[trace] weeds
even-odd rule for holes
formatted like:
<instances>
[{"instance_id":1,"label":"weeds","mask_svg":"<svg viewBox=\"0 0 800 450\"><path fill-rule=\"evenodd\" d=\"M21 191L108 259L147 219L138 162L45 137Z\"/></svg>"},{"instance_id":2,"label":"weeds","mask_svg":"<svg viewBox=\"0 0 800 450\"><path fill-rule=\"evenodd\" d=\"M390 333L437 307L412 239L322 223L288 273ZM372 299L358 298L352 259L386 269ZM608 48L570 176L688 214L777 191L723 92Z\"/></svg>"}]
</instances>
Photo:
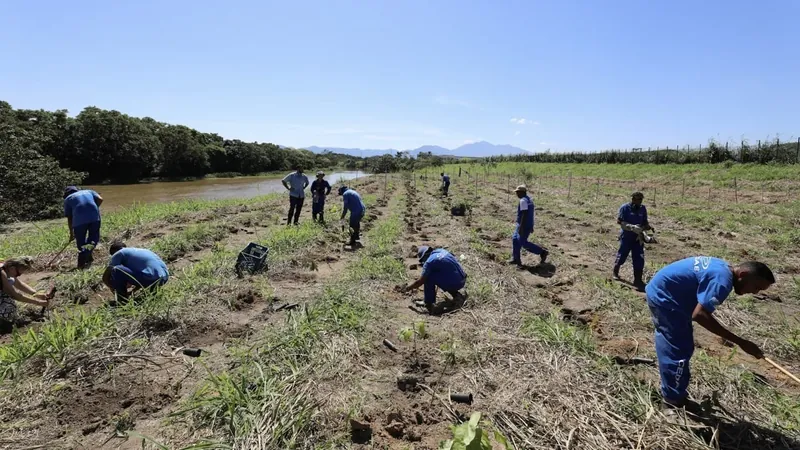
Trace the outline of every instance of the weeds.
<instances>
[{"instance_id":1,"label":"weeds","mask_svg":"<svg viewBox=\"0 0 800 450\"><path fill-rule=\"evenodd\" d=\"M579 354L589 355L595 353L596 347L593 339L591 333L563 321L556 312L552 312L547 316L543 317L534 315L524 318L521 331L525 334L530 334L542 342L552 346L562 347Z\"/></svg>"}]
</instances>

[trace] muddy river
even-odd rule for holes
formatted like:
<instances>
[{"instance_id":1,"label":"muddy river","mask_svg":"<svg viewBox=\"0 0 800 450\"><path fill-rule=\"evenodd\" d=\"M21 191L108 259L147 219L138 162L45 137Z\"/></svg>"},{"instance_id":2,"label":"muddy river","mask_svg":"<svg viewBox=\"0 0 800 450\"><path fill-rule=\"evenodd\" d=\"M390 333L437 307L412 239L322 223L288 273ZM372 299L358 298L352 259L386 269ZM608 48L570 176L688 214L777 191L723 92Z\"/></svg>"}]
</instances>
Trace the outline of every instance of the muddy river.
<instances>
[{"instance_id":1,"label":"muddy river","mask_svg":"<svg viewBox=\"0 0 800 450\"><path fill-rule=\"evenodd\" d=\"M181 182L158 182L124 185L90 185L81 187L96 190L104 199L102 210L107 211L137 203L154 203L167 202L184 199L214 199L245 198L278 192L287 192L281 183L282 176L254 177L220 178ZM369 175L359 171L346 171L327 174L325 178L335 189L338 182L364 177ZM306 173L312 183L314 179L314 173Z\"/></svg>"}]
</instances>

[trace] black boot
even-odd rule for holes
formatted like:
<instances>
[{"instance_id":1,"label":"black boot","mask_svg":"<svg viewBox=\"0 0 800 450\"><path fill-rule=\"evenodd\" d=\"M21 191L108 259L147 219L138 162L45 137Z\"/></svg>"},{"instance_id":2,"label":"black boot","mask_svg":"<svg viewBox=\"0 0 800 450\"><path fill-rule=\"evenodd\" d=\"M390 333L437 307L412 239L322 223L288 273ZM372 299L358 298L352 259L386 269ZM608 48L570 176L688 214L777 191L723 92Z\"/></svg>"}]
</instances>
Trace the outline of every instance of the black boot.
<instances>
[{"instance_id":1,"label":"black boot","mask_svg":"<svg viewBox=\"0 0 800 450\"><path fill-rule=\"evenodd\" d=\"M619 272L620 268L620 266L616 265L613 268L613 278L616 280L620 280Z\"/></svg>"},{"instance_id":2,"label":"black boot","mask_svg":"<svg viewBox=\"0 0 800 450\"><path fill-rule=\"evenodd\" d=\"M84 269L86 266L87 261L86 254L85 252L80 252L78 253L77 264L77 268L80 269Z\"/></svg>"},{"instance_id":3,"label":"black boot","mask_svg":"<svg viewBox=\"0 0 800 450\"><path fill-rule=\"evenodd\" d=\"M324 213L322 212L320 212L318 216L319 216L319 223L320 223L324 225L325 223L324 217Z\"/></svg>"}]
</instances>

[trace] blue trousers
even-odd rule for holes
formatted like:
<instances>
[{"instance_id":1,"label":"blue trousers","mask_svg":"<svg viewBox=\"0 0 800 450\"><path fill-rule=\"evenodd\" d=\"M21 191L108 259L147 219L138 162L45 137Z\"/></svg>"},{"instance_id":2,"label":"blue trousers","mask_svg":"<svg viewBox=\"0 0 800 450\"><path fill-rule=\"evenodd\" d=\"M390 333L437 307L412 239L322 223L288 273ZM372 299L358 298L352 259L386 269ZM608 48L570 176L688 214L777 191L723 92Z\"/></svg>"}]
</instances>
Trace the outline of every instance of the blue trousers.
<instances>
[{"instance_id":1,"label":"blue trousers","mask_svg":"<svg viewBox=\"0 0 800 450\"><path fill-rule=\"evenodd\" d=\"M168 281L167 277L161 278L157 278L153 280L143 278L135 275L128 266L118 265L112 268L111 277L111 282L118 299L127 299L129 285L138 286L144 289L154 289L163 285Z\"/></svg>"},{"instance_id":2,"label":"blue trousers","mask_svg":"<svg viewBox=\"0 0 800 450\"><path fill-rule=\"evenodd\" d=\"M444 194L447 195L449 190L450 182L445 182L442 189Z\"/></svg>"},{"instance_id":3,"label":"blue trousers","mask_svg":"<svg viewBox=\"0 0 800 450\"><path fill-rule=\"evenodd\" d=\"M351 242L354 242L360 239L360 223L363 217L363 214L359 215L356 215L351 212L349 220L349 225L353 230L351 236Z\"/></svg>"},{"instance_id":4,"label":"blue trousers","mask_svg":"<svg viewBox=\"0 0 800 450\"><path fill-rule=\"evenodd\" d=\"M434 304L436 300L436 291L437 287L453 295L453 293L463 288L465 285L466 280L461 280L460 282L452 283L443 283L439 282L429 277L424 284L424 302L427 304Z\"/></svg>"},{"instance_id":5,"label":"blue trousers","mask_svg":"<svg viewBox=\"0 0 800 450\"><path fill-rule=\"evenodd\" d=\"M655 346L658 362L661 381L661 392L664 399L674 403L679 403L687 397L687 390L690 378L690 359L694 351L693 330L691 319L680 313L657 305L648 298L647 302L651 313L652 320L655 330Z\"/></svg>"},{"instance_id":6,"label":"blue trousers","mask_svg":"<svg viewBox=\"0 0 800 450\"><path fill-rule=\"evenodd\" d=\"M317 196L316 201L312 202L312 214L317 215L315 214L323 213L324 211L325 200L325 196Z\"/></svg>"},{"instance_id":7,"label":"blue trousers","mask_svg":"<svg viewBox=\"0 0 800 450\"><path fill-rule=\"evenodd\" d=\"M512 237L512 243L513 257L514 261L521 261L521 249L523 248L532 253L538 255L542 253L543 249L539 246L528 241L531 231L521 231L518 226L517 226Z\"/></svg>"},{"instance_id":8,"label":"blue trousers","mask_svg":"<svg viewBox=\"0 0 800 450\"><path fill-rule=\"evenodd\" d=\"M645 263L644 254L644 247L636 238L622 237L620 240L620 246L616 255L615 266L622 266L626 261L629 253L632 254L632 261L634 273L640 273L643 271Z\"/></svg>"},{"instance_id":9,"label":"blue trousers","mask_svg":"<svg viewBox=\"0 0 800 450\"><path fill-rule=\"evenodd\" d=\"M74 227L73 228L73 232L75 236L77 248L79 252L84 254L92 252L99 242L101 221L98 221Z\"/></svg>"}]
</instances>

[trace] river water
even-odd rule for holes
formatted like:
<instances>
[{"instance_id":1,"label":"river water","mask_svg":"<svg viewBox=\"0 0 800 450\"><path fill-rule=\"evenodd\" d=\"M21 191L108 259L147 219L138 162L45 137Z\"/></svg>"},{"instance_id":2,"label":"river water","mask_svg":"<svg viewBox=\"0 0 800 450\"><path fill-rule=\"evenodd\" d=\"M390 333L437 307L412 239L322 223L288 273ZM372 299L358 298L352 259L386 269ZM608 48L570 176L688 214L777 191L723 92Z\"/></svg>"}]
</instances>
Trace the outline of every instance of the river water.
<instances>
[{"instance_id":1,"label":"river water","mask_svg":"<svg viewBox=\"0 0 800 450\"><path fill-rule=\"evenodd\" d=\"M269 176L265 177L253 177L219 178L180 182L158 182L123 185L113 185L81 186L98 192L104 199L102 209L107 211L137 203L154 203L167 202L185 199L215 199L246 198L278 192L286 192L281 182L282 176ZM360 171L345 171L326 174L325 178L335 190L337 183L370 175ZM315 178L315 173L306 173L311 183Z\"/></svg>"}]
</instances>

